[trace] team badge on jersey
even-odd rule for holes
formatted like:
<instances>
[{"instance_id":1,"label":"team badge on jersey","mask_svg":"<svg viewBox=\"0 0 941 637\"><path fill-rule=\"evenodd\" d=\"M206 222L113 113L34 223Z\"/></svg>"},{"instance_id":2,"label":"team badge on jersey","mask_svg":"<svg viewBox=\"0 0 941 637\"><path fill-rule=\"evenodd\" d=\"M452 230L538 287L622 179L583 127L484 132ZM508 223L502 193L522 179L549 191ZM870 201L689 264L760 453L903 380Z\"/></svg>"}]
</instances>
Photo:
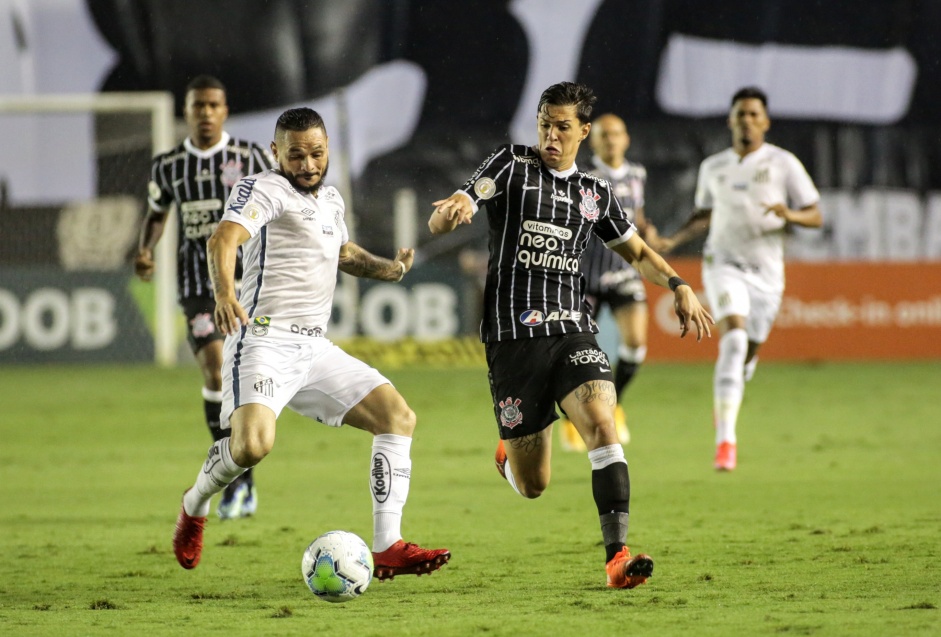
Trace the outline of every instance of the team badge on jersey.
<instances>
[{"instance_id":1,"label":"team badge on jersey","mask_svg":"<svg viewBox=\"0 0 941 637\"><path fill-rule=\"evenodd\" d=\"M524 325L532 327L540 325L544 322L544 316L542 312L538 310L534 310L530 309L522 313L519 318L520 322Z\"/></svg>"},{"instance_id":2,"label":"team badge on jersey","mask_svg":"<svg viewBox=\"0 0 941 637\"><path fill-rule=\"evenodd\" d=\"M490 199L495 194L496 186L494 181L490 178L486 177L482 177L475 182L474 190L478 197L485 200Z\"/></svg>"},{"instance_id":3,"label":"team badge on jersey","mask_svg":"<svg viewBox=\"0 0 941 637\"><path fill-rule=\"evenodd\" d=\"M240 179L244 177L243 164L235 159L231 159L221 167L220 176L220 181L226 186L230 188L234 186Z\"/></svg>"},{"instance_id":4,"label":"team badge on jersey","mask_svg":"<svg viewBox=\"0 0 941 637\"><path fill-rule=\"evenodd\" d=\"M514 399L508 397L503 401L499 401L500 413L500 420L502 425L507 428L512 429L523 421L523 415L519 408L522 399Z\"/></svg>"},{"instance_id":5,"label":"team badge on jersey","mask_svg":"<svg viewBox=\"0 0 941 637\"><path fill-rule=\"evenodd\" d=\"M598 218L600 211L597 202L601 197L601 195L595 193L590 189L580 189L579 192L582 196L582 200L579 205L580 212L584 217L590 221L594 221Z\"/></svg>"},{"instance_id":6,"label":"team badge on jersey","mask_svg":"<svg viewBox=\"0 0 941 637\"><path fill-rule=\"evenodd\" d=\"M151 180L148 184L148 195L152 201L159 202L161 195L161 190L158 184Z\"/></svg>"},{"instance_id":7,"label":"team badge on jersey","mask_svg":"<svg viewBox=\"0 0 941 637\"><path fill-rule=\"evenodd\" d=\"M251 333L256 336L265 336L268 334L270 322L270 317L266 316L262 316L253 318L253 324L251 329Z\"/></svg>"}]
</instances>

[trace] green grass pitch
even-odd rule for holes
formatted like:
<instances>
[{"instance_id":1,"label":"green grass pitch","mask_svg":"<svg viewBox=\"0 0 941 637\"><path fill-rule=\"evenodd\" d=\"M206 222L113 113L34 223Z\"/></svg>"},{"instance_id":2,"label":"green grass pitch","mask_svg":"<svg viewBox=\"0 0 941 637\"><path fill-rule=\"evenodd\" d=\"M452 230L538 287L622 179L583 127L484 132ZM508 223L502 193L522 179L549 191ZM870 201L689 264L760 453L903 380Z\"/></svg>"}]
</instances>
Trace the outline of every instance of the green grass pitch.
<instances>
[{"instance_id":1,"label":"green grass pitch","mask_svg":"<svg viewBox=\"0 0 941 637\"><path fill-rule=\"evenodd\" d=\"M182 490L194 480L208 446L196 368L160 370L148 367L8 367L0 370L0 629L3 635L344 635L388 637L398 635L941 635L941 364L929 362L800 365L762 364L747 390L739 427L739 470L725 475L712 471L711 366L648 364L625 397L633 439L626 449L632 476L631 548L654 556L656 571L648 584L631 591L605 589L599 530L586 455L555 451L551 486L539 500L522 500L495 472L492 461L496 433L484 370L438 369L385 370L418 414L411 491L404 522L405 539L452 549L452 562L434 575L373 583L361 599L341 605L325 604L307 592L299 571L305 545L327 529L346 529L372 540L368 490L370 436L354 430L327 428L287 412L281 416L275 451L255 470L261 503L256 518L226 523L210 518L202 562L194 572L177 567L169 544Z\"/></svg>"}]
</instances>

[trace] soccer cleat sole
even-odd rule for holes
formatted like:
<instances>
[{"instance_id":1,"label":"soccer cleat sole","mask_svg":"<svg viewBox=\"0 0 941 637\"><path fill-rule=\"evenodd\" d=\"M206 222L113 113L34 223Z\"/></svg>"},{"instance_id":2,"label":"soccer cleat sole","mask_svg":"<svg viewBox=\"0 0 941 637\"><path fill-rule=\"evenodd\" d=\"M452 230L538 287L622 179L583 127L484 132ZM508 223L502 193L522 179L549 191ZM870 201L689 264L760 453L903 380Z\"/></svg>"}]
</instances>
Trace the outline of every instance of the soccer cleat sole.
<instances>
[{"instance_id":1,"label":"soccer cleat sole","mask_svg":"<svg viewBox=\"0 0 941 637\"><path fill-rule=\"evenodd\" d=\"M430 574L444 566L450 560L451 554L447 553L436 556L434 559L405 566L394 566L374 565L374 577L380 581L391 580L398 575L415 575Z\"/></svg>"},{"instance_id":2,"label":"soccer cleat sole","mask_svg":"<svg viewBox=\"0 0 941 637\"><path fill-rule=\"evenodd\" d=\"M611 584L609 579L608 587L631 589L646 583L647 579L653 575L654 565L653 559L648 555L644 554L640 554L630 558L624 572L626 582L622 585L617 585Z\"/></svg>"}]
</instances>

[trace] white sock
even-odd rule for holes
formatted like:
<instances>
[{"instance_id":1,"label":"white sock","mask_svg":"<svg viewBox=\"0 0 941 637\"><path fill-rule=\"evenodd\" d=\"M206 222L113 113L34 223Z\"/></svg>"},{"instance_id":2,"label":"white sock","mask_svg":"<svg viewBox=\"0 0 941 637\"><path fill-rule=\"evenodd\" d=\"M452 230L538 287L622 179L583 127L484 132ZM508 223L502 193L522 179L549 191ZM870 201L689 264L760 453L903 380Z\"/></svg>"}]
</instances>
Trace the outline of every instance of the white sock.
<instances>
[{"instance_id":1,"label":"white sock","mask_svg":"<svg viewBox=\"0 0 941 637\"><path fill-rule=\"evenodd\" d=\"M736 422L744 391L744 380L742 372L747 354L748 338L744 329L732 329L722 336L719 343L719 353L714 372L714 414L716 429L716 443L727 442L736 443Z\"/></svg>"},{"instance_id":2,"label":"white sock","mask_svg":"<svg viewBox=\"0 0 941 637\"><path fill-rule=\"evenodd\" d=\"M222 490L248 469L237 465L232 458L229 445L230 438L226 437L216 442L210 447L207 458L197 477L193 488L187 491L183 499L184 509L189 516L204 517L209 513L211 497Z\"/></svg>"},{"instance_id":3,"label":"white sock","mask_svg":"<svg viewBox=\"0 0 941 637\"><path fill-rule=\"evenodd\" d=\"M617 462L622 462L627 464L623 448L620 444L614 444L601 447L588 452L588 456L593 471L603 469L608 466Z\"/></svg>"},{"instance_id":4,"label":"white sock","mask_svg":"<svg viewBox=\"0 0 941 637\"><path fill-rule=\"evenodd\" d=\"M518 487L513 474L512 471L509 459L508 458L504 464L504 470L506 478L508 482L515 492L522 496L522 494Z\"/></svg>"},{"instance_id":5,"label":"white sock","mask_svg":"<svg viewBox=\"0 0 941 637\"><path fill-rule=\"evenodd\" d=\"M618 358L619 360L631 363L639 364L643 363L646 357L647 350L647 346L631 347L621 343L618 350Z\"/></svg>"},{"instance_id":6,"label":"white sock","mask_svg":"<svg viewBox=\"0 0 941 637\"><path fill-rule=\"evenodd\" d=\"M381 434L375 436L373 442L370 469L370 487L373 503L374 533L373 538L373 552L383 552L402 537L401 526L402 513L409 492L411 468L410 451L412 438L393 434Z\"/></svg>"},{"instance_id":7,"label":"white sock","mask_svg":"<svg viewBox=\"0 0 941 637\"><path fill-rule=\"evenodd\" d=\"M210 402L221 403L223 402L223 395L222 391L211 390L205 387L202 387L202 395L203 399Z\"/></svg>"},{"instance_id":8,"label":"white sock","mask_svg":"<svg viewBox=\"0 0 941 637\"><path fill-rule=\"evenodd\" d=\"M758 362L758 356L756 355L748 362L744 366L744 372L743 376L745 382L749 382L753 378Z\"/></svg>"}]
</instances>

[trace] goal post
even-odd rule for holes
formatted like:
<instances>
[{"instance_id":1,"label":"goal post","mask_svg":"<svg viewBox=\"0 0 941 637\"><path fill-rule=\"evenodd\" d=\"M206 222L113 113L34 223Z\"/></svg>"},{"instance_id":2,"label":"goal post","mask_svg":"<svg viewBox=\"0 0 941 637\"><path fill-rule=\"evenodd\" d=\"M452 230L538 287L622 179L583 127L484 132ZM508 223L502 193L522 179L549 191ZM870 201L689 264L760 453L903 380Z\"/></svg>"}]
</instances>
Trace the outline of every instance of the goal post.
<instances>
[{"instance_id":1,"label":"goal post","mask_svg":"<svg viewBox=\"0 0 941 637\"><path fill-rule=\"evenodd\" d=\"M105 114L150 114L150 156L169 150L175 145L174 99L170 92L111 92L87 94L43 94L19 96L0 96L0 115L18 114L23 115L87 114L93 116ZM154 278L154 360L160 366L174 366L177 362L178 338L176 328L176 249L177 223L176 216L171 214L168 218L163 238L158 245L156 259L157 267ZM146 182L133 185L140 192L145 192Z\"/></svg>"}]
</instances>

